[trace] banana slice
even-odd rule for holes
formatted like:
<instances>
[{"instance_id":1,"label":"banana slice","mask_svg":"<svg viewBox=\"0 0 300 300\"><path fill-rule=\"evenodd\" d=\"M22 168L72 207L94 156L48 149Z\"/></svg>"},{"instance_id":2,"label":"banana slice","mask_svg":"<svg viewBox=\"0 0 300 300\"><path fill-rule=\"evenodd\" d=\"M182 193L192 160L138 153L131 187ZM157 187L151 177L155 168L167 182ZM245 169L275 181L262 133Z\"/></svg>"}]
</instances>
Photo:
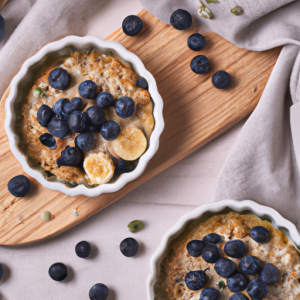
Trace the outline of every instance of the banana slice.
<instances>
[{"instance_id":1,"label":"banana slice","mask_svg":"<svg viewBox=\"0 0 300 300\"><path fill-rule=\"evenodd\" d=\"M85 171L87 174L92 184L100 184L108 182L113 176L115 168L112 159L105 153L101 151L102 152L96 153L91 153L89 154L85 157L83 166Z\"/></svg>"},{"instance_id":2,"label":"banana slice","mask_svg":"<svg viewBox=\"0 0 300 300\"><path fill-rule=\"evenodd\" d=\"M113 147L112 142L108 141L106 143L107 147L107 149L111 154L111 155L118 159L121 157L115 153L117 152L115 152Z\"/></svg>"},{"instance_id":3,"label":"banana slice","mask_svg":"<svg viewBox=\"0 0 300 300\"><path fill-rule=\"evenodd\" d=\"M111 141L111 145L115 154L125 160L130 161L136 160L138 158L144 153L147 147L147 140L142 130L135 126L130 126L123 128L119 136L115 140Z\"/></svg>"}]
</instances>

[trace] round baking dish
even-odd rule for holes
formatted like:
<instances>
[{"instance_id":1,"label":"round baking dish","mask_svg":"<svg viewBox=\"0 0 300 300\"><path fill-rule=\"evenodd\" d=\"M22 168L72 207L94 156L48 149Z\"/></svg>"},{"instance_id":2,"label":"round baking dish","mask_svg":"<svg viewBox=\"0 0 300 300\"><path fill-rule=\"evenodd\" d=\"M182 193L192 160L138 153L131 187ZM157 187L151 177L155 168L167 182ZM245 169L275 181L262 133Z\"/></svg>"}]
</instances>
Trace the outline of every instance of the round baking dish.
<instances>
[{"instance_id":1,"label":"round baking dish","mask_svg":"<svg viewBox=\"0 0 300 300\"><path fill-rule=\"evenodd\" d=\"M253 201L247 200L242 201L230 200L224 200L219 202L203 205L180 218L177 223L166 232L163 237L158 248L153 255L150 262L150 274L147 280L147 300L154 300L155 298L154 286L157 280L158 268L165 252L167 249L170 242L184 230L190 221L195 220L205 220L217 214L233 212L242 213L251 213L264 220L270 221L274 227L280 229L290 240L299 252L300 246L300 235L295 225L281 216L278 212L271 208L266 206L260 205Z\"/></svg>"},{"instance_id":2,"label":"round baking dish","mask_svg":"<svg viewBox=\"0 0 300 300\"><path fill-rule=\"evenodd\" d=\"M157 89L156 81L149 71L147 71L144 65L137 55L127 50L121 43L114 41L104 41L92 36L81 37L75 36L69 36L59 40L48 44L42 48L34 55L24 62L23 66L18 73L13 79L10 85L10 92L5 104L5 112L6 116L5 123L5 128L9 141L10 149L14 155L21 164L25 172L47 188L59 191L70 196L85 195L91 197L96 197L103 193L112 193L118 191L129 182L139 177L144 171L148 163L156 152L159 146L159 139L164 127L163 112L163 101ZM69 53L71 48L78 50L86 50L92 47L96 47L100 52L107 53L112 53L122 59L122 60L131 64L133 69L139 76L143 77L148 81L149 91L154 103L153 114L155 125L149 141L149 146L145 153L140 157L137 167L133 172L123 174L113 183L102 184L93 188L89 188L83 185L79 185L75 187L69 187L64 184L59 182L47 181L42 172L37 169L30 166L28 159L20 150L18 145L19 141L19 137L14 130L14 125L18 117L14 112L14 104L20 96L22 92L22 88L33 77L32 73L36 70L43 67L44 64L54 56L63 56Z\"/></svg>"}]
</instances>

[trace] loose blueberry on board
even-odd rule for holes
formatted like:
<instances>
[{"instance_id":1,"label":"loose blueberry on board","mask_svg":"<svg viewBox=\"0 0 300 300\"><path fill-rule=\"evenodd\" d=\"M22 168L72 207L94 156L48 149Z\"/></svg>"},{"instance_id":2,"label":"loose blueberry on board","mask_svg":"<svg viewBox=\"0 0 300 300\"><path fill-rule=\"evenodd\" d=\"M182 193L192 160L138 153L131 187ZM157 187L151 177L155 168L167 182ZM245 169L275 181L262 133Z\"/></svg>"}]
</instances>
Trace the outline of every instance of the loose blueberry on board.
<instances>
[{"instance_id":1,"label":"loose blueberry on board","mask_svg":"<svg viewBox=\"0 0 300 300\"><path fill-rule=\"evenodd\" d=\"M241 272L247 275L253 275L257 274L260 269L261 265L261 264L260 260L256 257L250 255L246 255L248 256L243 257L239 263L238 267Z\"/></svg>"},{"instance_id":2,"label":"loose blueberry on board","mask_svg":"<svg viewBox=\"0 0 300 300\"><path fill-rule=\"evenodd\" d=\"M263 268L259 271L259 275L262 280L268 285L273 285L277 283L279 279L279 272L277 267L272 264L267 264L262 267Z\"/></svg>"},{"instance_id":3,"label":"loose blueberry on board","mask_svg":"<svg viewBox=\"0 0 300 300\"><path fill-rule=\"evenodd\" d=\"M4 36L5 30L5 23L4 19L0 14L0 42L1 42Z\"/></svg>"},{"instance_id":4,"label":"loose blueberry on board","mask_svg":"<svg viewBox=\"0 0 300 300\"><path fill-rule=\"evenodd\" d=\"M254 226L250 231L250 237L256 242L261 244L269 242L270 238L270 233L268 229L262 226Z\"/></svg>"},{"instance_id":5,"label":"loose blueberry on board","mask_svg":"<svg viewBox=\"0 0 300 300\"><path fill-rule=\"evenodd\" d=\"M76 110L78 111L82 111L84 106L82 100L78 97L74 97L71 101L65 104L63 108L64 113L66 113L68 115L72 112Z\"/></svg>"},{"instance_id":6,"label":"loose blueberry on board","mask_svg":"<svg viewBox=\"0 0 300 300\"><path fill-rule=\"evenodd\" d=\"M37 112L37 120L40 124L43 127L47 127L47 126L51 120L54 114L53 111L48 105L44 104L40 106Z\"/></svg>"},{"instance_id":7,"label":"loose blueberry on board","mask_svg":"<svg viewBox=\"0 0 300 300\"><path fill-rule=\"evenodd\" d=\"M218 289L212 288L204 288L200 295L200 300L220 300L221 298L221 294Z\"/></svg>"},{"instance_id":8,"label":"loose blueberry on board","mask_svg":"<svg viewBox=\"0 0 300 300\"><path fill-rule=\"evenodd\" d=\"M91 248L90 244L86 241L80 241L75 247L75 252L78 257L82 258L86 258L90 255L91 251Z\"/></svg>"},{"instance_id":9,"label":"loose blueberry on board","mask_svg":"<svg viewBox=\"0 0 300 300\"><path fill-rule=\"evenodd\" d=\"M50 267L48 272L50 277L54 280L56 281L60 281L64 280L67 276L68 274L67 267L62 263L55 263Z\"/></svg>"},{"instance_id":10,"label":"loose blueberry on board","mask_svg":"<svg viewBox=\"0 0 300 300\"><path fill-rule=\"evenodd\" d=\"M235 292L240 292L246 289L248 284L247 278L243 275L241 273L237 273L232 276L228 278L227 279L227 285L230 291Z\"/></svg>"},{"instance_id":11,"label":"loose blueberry on board","mask_svg":"<svg viewBox=\"0 0 300 300\"><path fill-rule=\"evenodd\" d=\"M242 258L246 250L246 246L244 242L241 240L233 240L225 243L224 250L224 251L229 257L236 258Z\"/></svg>"},{"instance_id":12,"label":"loose blueberry on board","mask_svg":"<svg viewBox=\"0 0 300 300\"><path fill-rule=\"evenodd\" d=\"M207 243L211 243L216 244L222 243L223 239L219 234L211 233L207 235L203 238L203 242Z\"/></svg>"},{"instance_id":13,"label":"loose blueberry on board","mask_svg":"<svg viewBox=\"0 0 300 300\"><path fill-rule=\"evenodd\" d=\"M123 255L127 257L131 257L136 255L139 249L139 245L137 241L135 239L131 238L127 238L123 240L120 245L120 250Z\"/></svg>"},{"instance_id":14,"label":"loose blueberry on board","mask_svg":"<svg viewBox=\"0 0 300 300\"><path fill-rule=\"evenodd\" d=\"M187 245L187 250L189 254L193 257L197 257L201 256L202 253L204 249L206 244L203 241L199 240L191 240Z\"/></svg>"},{"instance_id":15,"label":"loose blueberry on board","mask_svg":"<svg viewBox=\"0 0 300 300\"><path fill-rule=\"evenodd\" d=\"M129 16L128 16L124 19L122 24L122 28L125 34L129 36L135 36L141 32L143 28L143 22L141 18L135 15L131 15Z\"/></svg>"},{"instance_id":16,"label":"loose blueberry on board","mask_svg":"<svg viewBox=\"0 0 300 300\"><path fill-rule=\"evenodd\" d=\"M69 100L66 98L60 98L53 107L53 110L56 115L61 119L67 120L68 118L68 114L64 112L64 106L69 103Z\"/></svg>"},{"instance_id":17,"label":"loose blueberry on board","mask_svg":"<svg viewBox=\"0 0 300 300\"><path fill-rule=\"evenodd\" d=\"M71 81L71 77L69 73L64 69L59 67L52 70L49 75L48 80L51 87L58 90L66 90L70 85Z\"/></svg>"},{"instance_id":18,"label":"loose blueberry on board","mask_svg":"<svg viewBox=\"0 0 300 300\"><path fill-rule=\"evenodd\" d=\"M77 167L81 164L83 157L80 149L75 147L69 147L67 146L61 153L61 158L60 156L57 160L57 165L60 166L72 166Z\"/></svg>"},{"instance_id":19,"label":"loose blueberry on board","mask_svg":"<svg viewBox=\"0 0 300 300\"><path fill-rule=\"evenodd\" d=\"M96 98L97 91L97 87L95 83L94 82L90 80L86 80L79 85L78 90L79 94L84 98L88 99L92 99Z\"/></svg>"},{"instance_id":20,"label":"loose blueberry on board","mask_svg":"<svg viewBox=\"0 0 300 300\"><path fill-rule=\"evenodd\" d=\"M203 55L199 55L195 57L194 57L191 62L190 66L193 72L197 74L204 74L208 72L210 68L210 63L207 57Z\"/></svg>"},{"instance_id":21,"label":"loose blueberry on board","mask_svg":"<svg viewBox=\"0 0 300 300\"><path fill-rule=\"evenodd\" d=\"M199 33L195 33L190 36L187 41L187 44L190 49L194 51L201 51L204 47L206 42L204 36Z\"/></svg>"},{"instance_id":22,"label":"loose blueberry on board","mask_svg":"<svg viewBox=\"0 0 300 300\"><path fill-rule=\"evenodd\" d=\"M68 135L70 129L66 120L65 120L53 118L52 119L48 125L48 127L47 127L50 134L58 138L62 138Z\"/></svg>"},{"instance_id":23,"label":"loose blueberry on board","mask_svg":"<svg viewBox=\"0 0 300 300\"><path fill-rule=\"evenodd\" d=\"M261 300L267 296L269 291L268 288L267 284L263 282L263 280L259 277L254 277L250 282L247 288L247 292L251 299L254 300Z\"/></svg>"},{"instance_id":24,"label":"loose blueberry on board","mask_svg":"<svg viewBox=\"0 0 300 300\"><path fill-rule=\"evenodd\" d=\"M119 174L124 173L129 173L133 171L136 167L136 162L134 161L126 161L120 158L117 163L115 169L115 173Z\"/></svg>"},{"instance_id":25,"label":"loose blueberry on board","mask_svg":"<svg viewBox=\"0 0 300 300\"><path fill-rule=\"evenodd\" d=\"M190 290L196 291L202 289L204 286L206 282L206 275L204 271L200 270L195 270L197 271L191 271L186 274L185 278L185 282L187 286Z\"/></svg>"},{"instance_id":26,"label":"loose blueberry on board","mask_svg":"<svg viewBox=\"0 0 300 300\"><path fill-rule=\"evenodd\" d=\"M107 92L103 92L97 95L96 102L99 107L103 109L105 109L113 105L114 101L113 95L111 93Z\"/></svg>"},{"instance_id":27,"label":"loose blueberry on board","mask_svg":"<svg viewBox=\"0 0 300 300\"><path fill-rule=\"evenodd\" d=\"M88 116L91 124L95 125L99 125L105 122L106 120L106 116L103 110L98 106L90 106L86 111L86 113Z\"/></svg>"},{"instance_id":28,"label":"loose blueberry on board","mask_svg":"<svg viewBox=\"0 0 300 300\"><path fill-rule=\"evenodd\" d=\"M148 89L148 82L143 77L139 77L141 78L138 78L136 82L136 86L143 89Z\"/></svg>"},{"instance_id":29,"label":"loose blueberry on board","mask_svg":"<svg viewBox=\"0 0 300 300\"><path fill-rule=\"evenodd\" d=\"M236 268L235 263L231 260L227 258L219 258L215 264L214 268L217 274L222 277L227 278L233 275L236 270Z\"/></svg>"},{"instance_id":30,"label":"loose blueberry on board","mask_svg":"<svg viewBox=\"0 0 300 300\"><path fill-rule=\"evenodd\" d=\"M89 132L84 132L86 133L81 133L75 137L75 143L76 147L77 147L82 150L90 150L94 147L95 143L95 138L93 133Z\"/></svg>"},{"instance_id":31,"label":"loose blueberry on board","mask_svg":"<svg viewBox=\"0 0 300 300\"><path fill-rule=\"evenodd\" d=\"M31 185L30 180L26 177L23 175L19 175L14 177L8 182L8 189L11 194L16 197L22 197L26 196L30 189Z\"/></svg>"},{"instance_id":32,"label":"loose blueberry on board","mask_svg":"<svg viewBox=\"0 0 300 300\"><path fill-rule=\"evenodd\" d=\"M170 18L170 23L175 29L180 30L184 30L188 28L192 25L192 18L191 14L187 11L182 9L177 9L177 10L173 12Z\"/></svg>"},{"instance_id":33,"label":"loose blueberry on board","mask_svg":"<svg viewBox=\"0 0 300 300\"><path fill-rule=\"evenodd\" d=\"M135 105L134 100L129 97L125 97L125 96L118 99L115 105L116 112L119 117L123 118L127 118L133 115L133 114L135 110Z\"/></svg>"},{"instance_id":34,"label":"loose blueberry on board","mask_svg":"<svg viewBox=\"0 0 300 300\"><path fill-rule=\"evenodd\" d=\"M220 257L220 249L214 244L207 244L203 250L202 254L202 258L208 263L215 263Z\"/></svg>"},{"instance_id":35,"label":"loose blueberry on board","mask_svg":"<svg viewBox=\"0 0 300 300\"><path fill-rule=\"evenodd\" d=\"M74 111L69 115L68 120L68 125L70 129L71 130L75 132L81 133L87 131L88 131L90 122L89 123L89 119L88 115L79 111Z\"/></svg>"},{"instance_id":36,"label":"loose blueberry on board","mask_svg":"<svg viewBox=\"0 0 300 300\"><path fill-rule=\"evenodd\" d=\"M103 138L107 140L113 140L118 137L121 131L120 127L116 122L112 121L108 121L104 123L103 124L100 131Z\"/></svg>"},{"instance_id":37,"label":"loose blueberry on board","mask_svg":"<svg viewBox=\"0 0 300 300\"><path fill-rule=\"evenodd\" d=\"M97 283L90 289L89 294L89 298L92 300L106 300L108 296L109 292L109 290L106 285L105 285L101 283Z\"/></svg>"},{"instance_id":38,"label":"loose blueberry on board","mask_svg":"<svg viewBox=\"0 0 300 300\"><path fill-rule=\"evenodd\" d=\"M222 70L218 71L212 76L212 83L214 87L221 90L227 88L230 84L231 80L230 75L226 72Z\"/></svg>"},{"instance_id":39,"label":"loose blueberry on board","mask_svg":"<svg viewBox=\"0 0 300 300\"><path fill-rule=\"evenodd\" d=\"M56 141L54 137L50 134L49 133L46 133L42 134L39 138L40 142L45 146L49 148L51 150L55 150L57 147Z\"/></svg>"},{"instance_id":40,"label":"loose blueberry on board","mask_svg":"<svg viewBox=\"0 0 300 300\"><path fill-rule=\"evenodd\" d=\"M235 293L237 294L233 294L229 299L230 300L249 300L245 295L240 293Z\"/></svg>"},{"instance_id":41,"label":"loose blueberry on board","mask_svg":"<svg viewBox=\"0 0 300 300\"><path fill-rule=\"evenodd\" d=\"M4 268L2 264L0 264L0 284L3 280L4 276Z\"/></svg>"}]
</instances>

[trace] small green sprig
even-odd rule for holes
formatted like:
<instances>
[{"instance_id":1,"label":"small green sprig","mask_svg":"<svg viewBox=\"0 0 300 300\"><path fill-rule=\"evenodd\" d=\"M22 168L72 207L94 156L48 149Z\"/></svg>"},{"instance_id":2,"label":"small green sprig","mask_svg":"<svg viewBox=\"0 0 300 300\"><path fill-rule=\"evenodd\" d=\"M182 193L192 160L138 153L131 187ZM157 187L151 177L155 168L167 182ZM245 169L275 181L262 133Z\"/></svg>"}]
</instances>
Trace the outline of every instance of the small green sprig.
<instances>
[{"instance_id":1,"label":"small green sprig","mask_svg":"<svg viewBox=\"0 0 300 300\"><path fill-rule=\"evenodd\" d=\"M220 1L216 0L206 0L207 3L218 3Z\"/></svg>"},{"instance_id":2,"label":"small green sprig","mask_svg":"<svg viewBox=\"0 0 300 300\"><path fill-rule=\"evenodd\" d=\"M217 284L218 288L221 290L223 290L225 287L225 282L222 280L220 280Z\"/></svg>"},{"instance_id":3,"label":"small green sprig","mask_svg":"<svg viewBox=\"0 0 300 300\"><path fill-rule=\"evenodd\" d=\"M239 6L234 7L232 10L231 8L231 13L235 15L235 16L239 16L243 14L244 12L244 10Z\"/></svg>"},{"instance_id":4,"label":"small green sprig","mask_svg":"<svg viewBox=\"0 0 300 300\"><path fill-rule=\"evenodd\" d=\"M33 93L34 97L38 98L42 93L42 89L41 88L38 88L34 89Z\"/></svg>"},{"instance_id":5,"label":"small green sprig","mask_svg":"<svg viewBox=\"0 0 300 300\"><path fill-rule=\"evenodd\" d=\"M201 5L198 11L198 15L199 13L200 17L202 17L206 19L210 19L214 18L214 15L210 9L201 1L200 0Z\"/></svg>"},{"instance_id":6,"label":"small green sprig","mask_svg":"<svg viewBox=\"0 0 300 300\"><path fill-rule=\"evenodd\" d=\"M138 232L144 228L144 224L143 222L139 220L135 220L135 221L130 222L128 225L129 230L133 233L134 233Z\"/></svg>"}]
</instances>

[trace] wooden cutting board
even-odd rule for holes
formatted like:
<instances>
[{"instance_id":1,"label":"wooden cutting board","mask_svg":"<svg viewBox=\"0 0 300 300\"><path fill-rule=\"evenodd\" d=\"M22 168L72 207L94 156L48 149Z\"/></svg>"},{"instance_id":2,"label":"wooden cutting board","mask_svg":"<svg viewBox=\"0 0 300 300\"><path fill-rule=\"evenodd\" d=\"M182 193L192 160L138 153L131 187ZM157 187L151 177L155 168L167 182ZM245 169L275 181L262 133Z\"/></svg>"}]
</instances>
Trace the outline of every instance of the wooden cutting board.
<instances>
[{"instance_id":1,"label":"wooden cutting board","mask_svg":"<svg viewBox=\"0 0 300 300\"><path fill-rule=\"evenodd\" d=\"M196 75L190 69L190 61L198 54L190 50L187 46L187 37L197 30L192 28L182 32L176 30L160 21L144 10L140 14L146 27L137 37L127 37L120 28L106 39L119 41L127 48L138 55L144 63L146 67L155 77L158 84L158 89L164 100L164 115L166 126L160 140L160 148L141 177L128 184L121 190L113 194L104 194L96 198L89 198L85 196L70 197L58 192L46 189L33 179L31 192L25 198L16 198L7 191L7 183L14 176L24 173L21 166L11 153L4 128L4 105L9 89L4 95L0 105L0 137L1 141L0 154L0 245L19 245L51 238L67 230L119 199L133 189L147 180L171 166L228 129L253 111L257 104L280 52L279 48L264 52L253 52L238 48L214 33L204 34L207 42L205 49L200 53L207 56L211 63L211 71L204 75ZM232 84L227 90L221 91L214 88L211 83L213 73L221 69L228 71L232 77ZM40 214L46 210L51 211L53 218L48 224L40 219ZM79 214L77 218L73 212L75 208Z\"/></svg>"}]
</instances>

